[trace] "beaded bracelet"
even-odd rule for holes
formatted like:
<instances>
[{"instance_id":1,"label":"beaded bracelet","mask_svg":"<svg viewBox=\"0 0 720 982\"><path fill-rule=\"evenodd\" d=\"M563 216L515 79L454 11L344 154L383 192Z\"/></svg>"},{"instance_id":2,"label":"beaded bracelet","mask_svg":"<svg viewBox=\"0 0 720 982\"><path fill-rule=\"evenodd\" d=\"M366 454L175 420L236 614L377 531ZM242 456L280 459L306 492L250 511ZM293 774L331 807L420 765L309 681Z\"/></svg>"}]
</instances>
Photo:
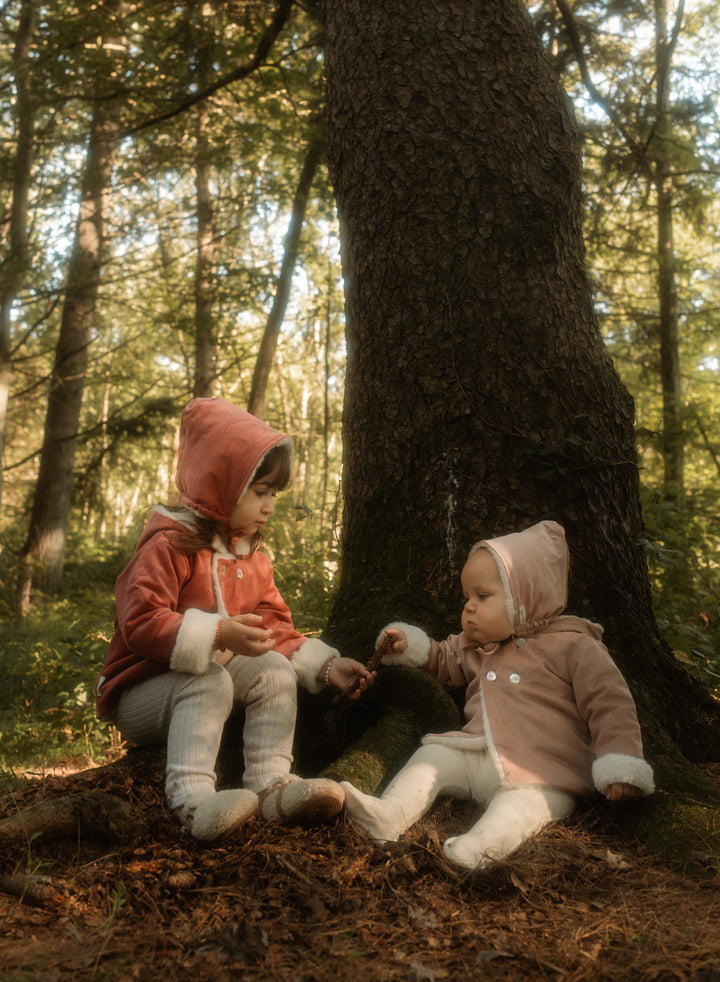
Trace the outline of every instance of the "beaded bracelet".
<instances>
[{"instance_id":1,"label":"beaded bracelet","mask_svg":"<svg viewBox=\"0 0 720 982\"><path fill-rule=\"evenodd\" d=\"M221 652L225 652L227 650L222 643L221 633L222 621L223 620L219 620L217 626L215 638L215 648Z\"/></svg>"},{"instance_id":2,"label":"beaded bracelet","mask_svg":"<svg viewBox=\"0 0 720 982\"><path fill-rule=\"evenodd\" d=\"M324 676L324 683L325 687L329 687L330 684L329 677L332 662L337 655L332 654L327 661Z\"/></svg>"}]
</instances>

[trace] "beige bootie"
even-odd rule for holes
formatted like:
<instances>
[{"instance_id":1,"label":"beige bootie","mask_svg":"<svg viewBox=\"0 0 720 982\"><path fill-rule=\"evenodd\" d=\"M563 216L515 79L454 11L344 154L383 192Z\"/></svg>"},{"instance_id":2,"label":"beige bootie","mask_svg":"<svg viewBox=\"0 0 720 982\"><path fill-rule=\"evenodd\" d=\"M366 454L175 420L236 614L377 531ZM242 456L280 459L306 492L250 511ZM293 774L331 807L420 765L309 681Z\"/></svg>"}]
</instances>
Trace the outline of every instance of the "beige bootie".
<instances>
[{"instance_id":1,"label":"beige bootie","mask_svg":"<svg viewBox=\"0 0 720 982\"><path fill-rule=\"evenodd\" d=\"M341 787L336 782L326 779L303 779L292 776L286 781L280 781L272 785L260 794L259 814L264 820L307 825L320 824L329 820L336 816L342 808L344 800L344 794Z\"/></svg>"},{"instance_id":2,"label":"beige bootie","mask_svg":"<svg viewBox=\"0 0 720 982\"><path fill-rule=\"evenodd\" d=\"M250 789L229 789L213 793L191 795L183 805L172 811L186 830L197 839L203 841L211 841L237 829L256 814L259 802L258 796Z\"/></svg>"}]
</instances>

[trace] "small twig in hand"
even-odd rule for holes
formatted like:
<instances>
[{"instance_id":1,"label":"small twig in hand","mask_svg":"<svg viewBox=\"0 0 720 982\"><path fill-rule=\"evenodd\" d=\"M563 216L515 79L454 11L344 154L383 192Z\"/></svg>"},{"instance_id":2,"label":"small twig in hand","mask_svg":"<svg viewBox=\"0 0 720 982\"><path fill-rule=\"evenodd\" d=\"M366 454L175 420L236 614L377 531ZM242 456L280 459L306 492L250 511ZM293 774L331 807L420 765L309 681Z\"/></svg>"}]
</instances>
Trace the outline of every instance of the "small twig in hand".
<instances>
[{"instance_id":1,"label":"small twig in hand","mask_svg":"<svg viewBox=\"0 0 720 982\"><path fill-rule=\"evenodd\" d=\"M391 653L393 649L394 637L385 631L378 641L378 643L372 655L366 665L368 671L372 672L377 670L381 664L383 657L387 654ZM336 704L351 696L356 690L360 684L360 678L353 678L344 689L333 698L332 703Z\"/></svg>"}]
</instances>

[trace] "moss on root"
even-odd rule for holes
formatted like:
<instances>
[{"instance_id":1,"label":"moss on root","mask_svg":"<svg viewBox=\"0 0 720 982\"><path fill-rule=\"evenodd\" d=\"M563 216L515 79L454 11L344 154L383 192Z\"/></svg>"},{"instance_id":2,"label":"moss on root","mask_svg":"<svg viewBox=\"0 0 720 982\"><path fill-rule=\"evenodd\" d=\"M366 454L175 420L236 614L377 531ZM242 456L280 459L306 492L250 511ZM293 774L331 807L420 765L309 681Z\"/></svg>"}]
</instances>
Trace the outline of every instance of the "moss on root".
<instances>
[{"instance_id":1,"label":"moss on root","mask_svg":"<svg viewBox=\"0 0 720 982\"><path fill-rule=\"evenodd\" d=\"M622 806L611 805L602 799L598 803L598 811L603 819L635 837L672 867L682 868L693 862L720 868L720 787L703 773L701 765L696 765L687 759L664 732L653 727L646 727L644 732L647 758L653 766L657 790L655 794L636 803Z\"/></svg>"},{"instance_id":2,"label":"moss on root","mask_svg":"<svg viewBox=\"0 0 720 982\"><path fill-rule=\"evenodd\" d=\"M683 794L677 795L658 790L655 795L638 803L611 811L605 802L598 806L601 817L624 832L633 835L647 847L648 851L658 856L671 867L683 869L689 865L699 864L720 869L720 803L695 800Z\"/></svg>"},{"instance_id":3,"label":"moss on root","mask_svg":"<svg viewBox=\"0 0 720 982\"><path fill-rule=\"evenodd\" d=\"M423 732L413 712L400 709L391 712L364 733L362 737L334 762L323 770L322 776L341 781L348 781L361 791L373 794L381 791L384 786L402 766L418 745Z\"/></svg>"},{"instance_id":4,"label":"moss on root","mask_svg":"<svg viewBox=\"0 0 720 982\"><path fill-rule=\"evenodd\" d=\"M460 713L453 699L434 677L421 670L402 666L388 666L381 669L374 687L376 699L385 712L402 710L413 715L417 721L422 733L441 732L459 728L461 724Z\"/></svg>"},{"instance_id":5,"label":"moss on root","mask_svg":"<svg viewBox=\"0 0 720 982\"><path fill-rule=\"evenodd\" d=\"M423 734L430 732L441 732L460 727L460 713L452 699L433 677L417 669L397 666L382 668L371 691L375 708L381 714L337 759L323 770L323 775L337 780L346 780L367 793L375 793L383 788L404 764L417 747Z\"/></svg>"}]
</instances>

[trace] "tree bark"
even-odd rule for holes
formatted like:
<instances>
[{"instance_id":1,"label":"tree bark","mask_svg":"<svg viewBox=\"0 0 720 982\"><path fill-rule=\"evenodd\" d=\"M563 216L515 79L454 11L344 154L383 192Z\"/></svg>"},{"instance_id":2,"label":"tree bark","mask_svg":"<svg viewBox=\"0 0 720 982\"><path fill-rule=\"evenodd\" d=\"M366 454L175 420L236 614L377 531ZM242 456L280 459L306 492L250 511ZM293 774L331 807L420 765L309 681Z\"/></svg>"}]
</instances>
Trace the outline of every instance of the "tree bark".
<instances>
[{"instance_id":1,"label":"tree bark","mask_svg":"<svg viewBox=\"0 0 720 982\"><path fill-rule=\"evenodd\" d=\"M197 248L195 290L195 367L193 393L194 397L209 397L213 395L216 374L215 359L215 332L213 324L213 309L215 300L214 281L214 227L212 194L210 186L210 167L208 159L207 127L207 107L204 102L197 108L197 144L195 168L197 199Z\"/></svg>"},{"instance_id":2,"label":"tree bark","mask_svg":"<svg viewBox=\"0 0 720 982\"><path fill-rule=\"evenodd\" d=\"M338 201L345 277L348 355L344 424L344 525L342 570L327 634L349 654L371 650L374 633L391 618L413 620L439 639L458 629L461 599L458 574L472 542L553 517L566 527L572 559L570 611L604 623L608 645L632 687L649 742L661 756L668 735L694 759L717 759L720 747L717 704L683 671L657 633L646 570L633 427L633 405L602 344L585 269L582 231L580 149L574 119L546 61L524 7L518 0L401 0L389 6L376 0L338 0L324 7L330 169Z\"/></svg>"}]
</instances>

